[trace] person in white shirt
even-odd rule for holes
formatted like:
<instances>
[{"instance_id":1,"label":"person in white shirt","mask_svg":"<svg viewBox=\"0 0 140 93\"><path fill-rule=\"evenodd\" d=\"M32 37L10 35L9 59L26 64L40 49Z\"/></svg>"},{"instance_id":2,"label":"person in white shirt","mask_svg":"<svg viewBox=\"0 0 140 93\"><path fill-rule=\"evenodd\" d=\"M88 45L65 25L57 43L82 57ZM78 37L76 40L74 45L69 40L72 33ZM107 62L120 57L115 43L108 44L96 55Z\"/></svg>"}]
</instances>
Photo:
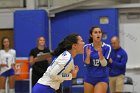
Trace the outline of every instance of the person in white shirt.
<instances>
[{"instance_id":1,"label":"person in white shirt","mask_svg":"<svg viewBox=\"0 0 140 93\"><path fill-rule=\"evenodd\" d=\"M57 57L57 58L53 60L51 64L48 68L47 70L42 77L41 77L33 88L32 93L55 93L55 90L57 90L62 82L65 80L71 80L71 79L76 77L79 70L78 66L75 66L74 64L74 60L73 60L76 55L79 54L83 54L83 48L85 43L83 41L81 37L77 34L71 34L64 38L64 40L60 43L59 44L57 48L56 48L52 54L52 55Z\"/></svg>"},{"instance_id":2,"label":"person in white shirt","mask_svg":"<svg viewBox=\"0 0 140 93\"><path fill-rule=\"evenodd\" d=\"M10 93L15 93L14 89L15 75L14 77L15 73L15 66L16 52L15 50L10 48L10 42L8 37L4 37L3 39L2 37L2 49L0 51L0 93L5 93L5 89L6 79L9 78L9 89L10 87L9 92Z\"/></svg>"}]
</instances>

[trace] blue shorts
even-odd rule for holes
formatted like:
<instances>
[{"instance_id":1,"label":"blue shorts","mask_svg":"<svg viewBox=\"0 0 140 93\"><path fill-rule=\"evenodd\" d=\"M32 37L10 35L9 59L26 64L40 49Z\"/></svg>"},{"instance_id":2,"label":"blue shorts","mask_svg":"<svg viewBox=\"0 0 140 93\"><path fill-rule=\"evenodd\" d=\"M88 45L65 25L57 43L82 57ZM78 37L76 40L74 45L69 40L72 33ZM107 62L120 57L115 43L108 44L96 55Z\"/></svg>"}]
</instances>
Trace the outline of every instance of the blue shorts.
<instances>
[{"instance_id":1,"label":"blue shorts","mask_svg":"<svg viewBox=\"0 0 140 93\"><path fill-rule=\"evenodd\" d=\"M7 71L2 73L0 76L7 77L15 75L14 69L11 69L7 70Z\"/></svg>"},{"instance_id":2,"label":"blue shorts","mask_svg":"<svg viewBox=\"0 0 140 93\"><path fill-rule=\"evenodd\" d=\"M94 87L97 83L102 82L104 82L108 84L109 84L109 80L108 77L91 77L93 78L89 77L85 77L84 79L84 83L85 82L92 84Z\"/></svg>"},{"instance_id":3,"label":"blue shorts","mask_svg":"<svg viewBox=\"0 0 140 93\"><path fill-rule=\"evenodd\" d=\"M36 83L32 90L32 93L56 93L54 89L49 86L44 85L37 83Z\"/></svg>"}]
</instances>

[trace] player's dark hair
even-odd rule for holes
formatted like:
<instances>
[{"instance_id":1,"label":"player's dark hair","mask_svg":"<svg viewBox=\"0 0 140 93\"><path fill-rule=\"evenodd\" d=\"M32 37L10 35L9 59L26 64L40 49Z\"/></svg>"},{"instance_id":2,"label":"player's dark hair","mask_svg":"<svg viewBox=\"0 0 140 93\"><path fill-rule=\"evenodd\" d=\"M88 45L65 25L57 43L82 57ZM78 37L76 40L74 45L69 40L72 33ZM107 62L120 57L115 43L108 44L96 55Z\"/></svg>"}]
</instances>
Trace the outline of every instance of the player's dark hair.
<instances>
[{"instance_id":1,"label":"player's dark hair","mask_svg":"<svg viewBox=\"0 0 140 93\"><path fill-rule=\"evenodd\" d=\"M92 29L89 30L89 34L92 35L93 30L96 28L100 28L102 33L103 33L102 29L98 26L94 26L90 28ZM93 40L91 36L90 36L88 41L90 42L88 43L93 43Z\"/></svg>"},{"instance_id":2,"label":"player's dark hair","mask_svg":"<svg viewBox=\"0 0 140 93\"><path fill-rule=\"evenodd\" d=\"M2 44L0 45L2 45L1 48L4 49L4 40L7 39L9 40L9 44L10 43L10 39L7 37L3 37L1 41ZM9 46L10 49L10 44Z\"/></svg>"},{"instance_id":3,"label":"player's dark hair","mask_svg":"<svg viewBox=\"0 0 140 93\"><path fill-rule=\"evenodd\" d=\"M66 50L71 50L72 49L72 45L77 43L78 42L78 38L76 38L80 35L76 34L71 34L67 36L58 44L58 46L54 51L52 54L54 56L58 56Z\"/></svg>"}]
</instances>

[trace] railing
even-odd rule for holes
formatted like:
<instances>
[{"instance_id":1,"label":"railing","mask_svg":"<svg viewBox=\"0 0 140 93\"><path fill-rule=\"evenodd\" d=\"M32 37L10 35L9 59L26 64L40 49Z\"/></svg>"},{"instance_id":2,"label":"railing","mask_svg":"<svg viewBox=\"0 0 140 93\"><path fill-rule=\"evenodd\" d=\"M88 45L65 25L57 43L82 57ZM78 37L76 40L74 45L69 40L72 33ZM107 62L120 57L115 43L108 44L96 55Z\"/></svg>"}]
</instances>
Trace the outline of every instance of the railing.
<instances>
[{"instance_id":1,"label":"railing","mask_svg":"<svg viewBox=\"0 0 140 93\"><path fill-rule=\"evenodd\" d=\"M32 93L32 68L30 68L29 79L29 93Z\"/></svg>"},{"instance_id":2,"label":"railing","mask_svg":"<svg viewBox=\"0 0 140 93\"><path fill-rule=\"evenodd\" d=\"M54 7L59 7L71 4L76 3L83 1L89 1L87 0L39 0L37 1L38 3L38 7L45 7L43 6L47 7L46 6L49 8Z\"/></svg>"},{"instance_id":3,"label":"railing","mask_svg":"<svg viewBox=\"0 0 140 93\"><path fill-rule=\"evenodd\" d=\"M140 0L120 0L116 1L108 0L0 0L0 9L7 8L5 9L10 8L27 8L28 10L28 7L33 6L35 6L35 8L45 7L48 8L54 8L66 6L68 5L68 6L72 4L80 3L84 1L86 2L91 1L93 1L88 4L93 4L93 5L97 3L104 4L102 5L106 4L105 5L111 2L114 2L114 4L127 4L140 3Z\"/></svg>"},{"instance_id":4,"label":"railing","mask_svg":"<svg viewBox=\"0 0 140 93\"><path fill-rule=\"evenodd\" d=\"M87 2L95 1L93 0L47 0L46 5L47 7L42 8L45 9L48 11L49 16L53 16L57 13L64 11L73 9L83 5L84 4L89 3ZM36 2L38 3L38 8L44 7L40 5L42 3L40 2L44 2L40 0L41 1Z\"/></svg>"}]
</instances>

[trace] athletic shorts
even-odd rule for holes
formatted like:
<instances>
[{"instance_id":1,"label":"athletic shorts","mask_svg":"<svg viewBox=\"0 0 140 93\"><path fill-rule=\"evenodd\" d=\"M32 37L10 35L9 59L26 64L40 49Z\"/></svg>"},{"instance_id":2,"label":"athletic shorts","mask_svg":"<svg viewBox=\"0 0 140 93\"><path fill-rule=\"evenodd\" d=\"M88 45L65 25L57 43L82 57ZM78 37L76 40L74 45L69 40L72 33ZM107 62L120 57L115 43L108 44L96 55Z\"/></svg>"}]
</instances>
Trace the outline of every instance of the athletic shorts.
<instances>
[{"instance_id":1,"label":"athletic shorts","mask_svg":"<svg viewBox=\"0 0 140 93\"><path fill-rule=\"evenodd\" d=\"M36 83L32 90L32 93L56 93L54 89L49 86L40 84L38 83Z\"/></svg>"},{"instance_id":2,"label":"athletic shorts","mask_svg":"<svg viewBox=\"0 0 140 93\"><path fill-rule=\"evenodd\" d=\"M108 77L91 77L93 78L89 77L85 77L87 78L84 78L84 82L86 82L92 84L94 87L97 83L101 82L104 82L108 84L109 82L109 81Z\"/></svg>"},{"instance_id":3,"label":"athletic shorts","mask_svg":"<svg viewBox=\"0 0 140 93\"><path fill-rule=\"evenodd\" d=\"M0 76L7 77L15 75L14 69L10 69L6 71L1 74Z\"/></svg>"}]
</instances>

